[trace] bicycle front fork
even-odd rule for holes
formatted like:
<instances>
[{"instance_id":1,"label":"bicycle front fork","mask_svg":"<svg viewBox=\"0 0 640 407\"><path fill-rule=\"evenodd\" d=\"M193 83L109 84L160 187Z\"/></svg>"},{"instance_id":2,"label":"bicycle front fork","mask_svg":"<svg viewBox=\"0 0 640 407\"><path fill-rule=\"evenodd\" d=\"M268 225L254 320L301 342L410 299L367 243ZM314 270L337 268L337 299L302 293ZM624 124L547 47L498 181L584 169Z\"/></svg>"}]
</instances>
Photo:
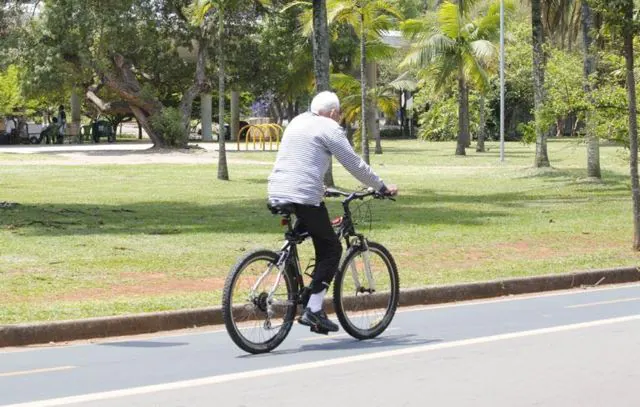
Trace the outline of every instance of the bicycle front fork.
<instances>
[{"instance_id":1,"label":"bicycle front fork","mask_svg":"<svg viewBox=\"0 0 640 407\"><path fill-rule=\"evenodd\" d=\"M361 251L365 278L366 278L368 284L368 288L364 288L361 283L359 278L357 266L355 261L352 261L349 266L353 280L356 290L356 294L366 292L371 293L375 292L375 282L371 271L370 258L370 253L368 245L366 239L360 236L359 250Z\"/></svg>"}]
</instances>

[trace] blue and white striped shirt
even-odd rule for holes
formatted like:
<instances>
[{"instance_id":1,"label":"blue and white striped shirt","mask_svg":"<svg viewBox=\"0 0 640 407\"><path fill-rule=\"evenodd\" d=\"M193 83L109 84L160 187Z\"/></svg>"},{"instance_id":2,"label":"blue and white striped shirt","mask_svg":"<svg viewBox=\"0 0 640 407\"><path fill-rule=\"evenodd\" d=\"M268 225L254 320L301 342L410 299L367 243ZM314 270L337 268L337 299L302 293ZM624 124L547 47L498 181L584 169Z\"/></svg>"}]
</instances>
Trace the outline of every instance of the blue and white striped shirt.
<instances>
[{"instance_id":1,"label":"blue and white striped shirt","mask_svg":"<svg viewBox=\"0 0 640 407\"><path fill-rule=\"evenodd\" d=\"M294 118L285 130L273 169L268 179L268 194L270 199L276 199L287 202L309 205L318 205L322 202L324 191L324 176L329 167L332 155L357 179L364 184L379 190L384 186L383 182L352 148L347 139L343 128L332 119L307 112Z\"/></svg>"}]
</instances>

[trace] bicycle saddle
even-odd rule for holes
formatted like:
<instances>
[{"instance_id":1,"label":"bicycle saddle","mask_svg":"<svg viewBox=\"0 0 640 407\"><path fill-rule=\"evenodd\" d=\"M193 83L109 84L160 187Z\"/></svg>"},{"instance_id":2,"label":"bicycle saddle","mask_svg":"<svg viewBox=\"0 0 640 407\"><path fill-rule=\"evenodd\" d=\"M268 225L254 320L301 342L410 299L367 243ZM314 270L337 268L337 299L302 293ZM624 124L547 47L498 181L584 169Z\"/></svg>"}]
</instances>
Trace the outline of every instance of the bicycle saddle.
<instances>
[{"instance_id":1,"label":"bicycle saddle","mask_svg":"<svg viewBox=\"0 0 640 407\"><path fill-rule=\"evenodd\" d=\"M284 202L277 200L268 200L267 205L269 209L274 215L277 214L286 216L295 213L295 208L294 204L288 202Z\"/></svg>"}]
</instances>

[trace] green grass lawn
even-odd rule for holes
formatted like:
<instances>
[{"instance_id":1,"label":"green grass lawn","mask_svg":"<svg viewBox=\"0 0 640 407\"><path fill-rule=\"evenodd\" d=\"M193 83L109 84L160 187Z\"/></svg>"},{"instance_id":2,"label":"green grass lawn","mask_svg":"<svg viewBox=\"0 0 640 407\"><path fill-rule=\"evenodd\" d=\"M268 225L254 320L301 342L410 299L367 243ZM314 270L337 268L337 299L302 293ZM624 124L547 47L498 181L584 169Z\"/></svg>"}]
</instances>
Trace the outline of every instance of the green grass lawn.
<instances>
[{"instance_id":1,"label":"green grass lawn","mask_svg":"<svg viewBox=\"0 0 640 407\"><path fill-rule=\"evenodd\" d=\"M0 210L0 324L77 318L219 305L224 277L239 256L257 247L278 248L282 241L282 227L266 208L266 180L276 153L268 152L228 153L231 182L218 181L216 165L53 165L14 162L1 168L0 201L18 202L18 206ZM373 201L370 238L386 245L397 259L403 288L410 287L636 265L640 256L632 250L632 223L631 200L626 152L613 144L601 147L603 183L586 182L586 147L577 140L550 141L549 154L553 169L533 170L534 145L507 143L505 163L500 163L497 143L488 143L489 153L475 153L471 147L466 157L454 157L455 144L406 141L383 141L384 155L372 155L372 164L385 181L399 185L401 194L397 201ZM334 162L336 184L344 188L355 188L359 184ZM333 200L329 205L332 215L339 215L339 203ZM304 264L311 253L310 243L304 243ZM0 161L9 161L11 154L0 154Z\"/></svg>"}]
</instances>

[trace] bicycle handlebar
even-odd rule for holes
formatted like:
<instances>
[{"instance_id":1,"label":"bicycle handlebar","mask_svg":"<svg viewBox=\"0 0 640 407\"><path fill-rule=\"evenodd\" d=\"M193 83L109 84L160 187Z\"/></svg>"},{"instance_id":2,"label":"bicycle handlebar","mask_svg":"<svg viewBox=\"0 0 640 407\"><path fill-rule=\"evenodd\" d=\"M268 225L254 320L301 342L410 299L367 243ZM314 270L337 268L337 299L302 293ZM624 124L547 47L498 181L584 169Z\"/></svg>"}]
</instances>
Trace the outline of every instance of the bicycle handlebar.
<instances>
[{"instance_id":1,"label":"bicycle handlebar","mask_svg":"<svg viewBox=\"0 0 640 407\"><path fill-rule=\"evenodd\" d=\"M348 198L343 202L350 202L356 199L363 199L366 197L372 196L376 199L389 199L395 201L391 194L384 194L377 191L372 188L368 188L366 192L346 192L333 188L326 188L324 195L326 197L338 197L342 196Z\"/></svg>"}]
</instances>

